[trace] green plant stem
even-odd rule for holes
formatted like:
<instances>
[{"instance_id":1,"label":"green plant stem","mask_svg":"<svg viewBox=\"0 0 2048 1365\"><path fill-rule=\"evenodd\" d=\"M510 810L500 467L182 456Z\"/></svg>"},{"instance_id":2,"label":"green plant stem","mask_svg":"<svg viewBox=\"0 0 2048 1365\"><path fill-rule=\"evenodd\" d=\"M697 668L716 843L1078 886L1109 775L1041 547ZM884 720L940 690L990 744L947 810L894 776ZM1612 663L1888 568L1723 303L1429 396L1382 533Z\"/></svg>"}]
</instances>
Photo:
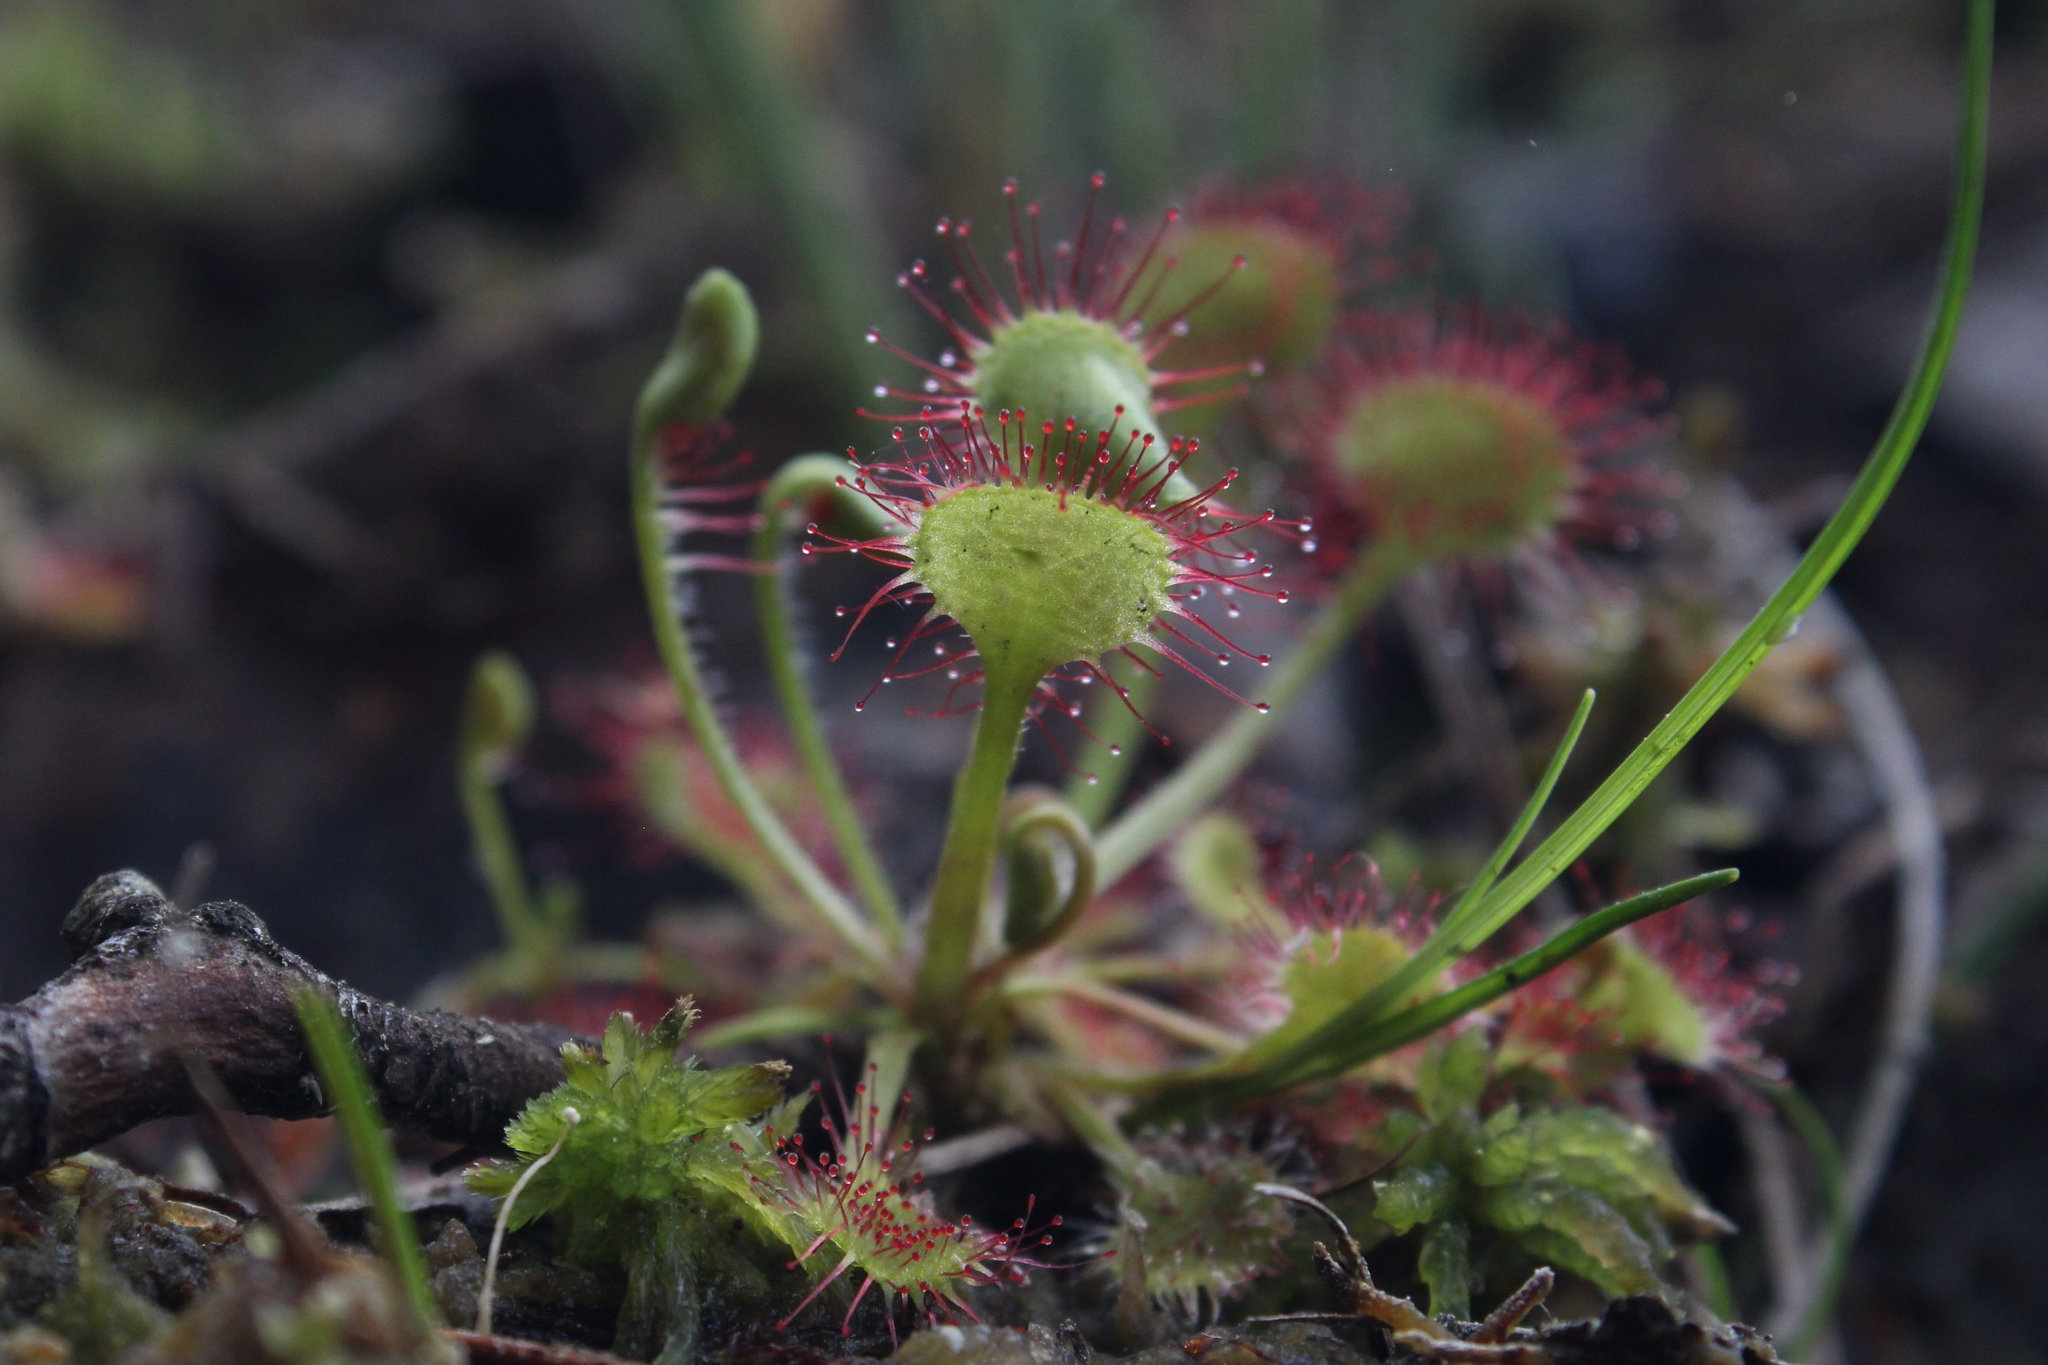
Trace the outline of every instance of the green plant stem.
<instances>
[{"instance_id":1,"label":"green plant stem","mask_svg":"<svg viewBox=\"0 0 2048 1365\"><path fill-rule=\"evenodd\" d=\"M1809 1151L1828 1229L1828 1254L1819 1271L1818 1285L1790 1337L1788 1348L1795 1358L1804 1358L1813 1350L1832 1318L1853 1249L1855 1229L1848 1203L1846 1169L1841 1149L1821 1113L1804 1091L1789 1083L1764 1090Z\"/></svg>"},{"instance_id":2,"label":"green plant stem","mask_svg":"<svg viewBox=\"0 0 2048 1365\"><path fill-rule=\"evenodd\" d=\"M888 956L858 912L800 846L755 787L716 714L684 631L666 560L665 536L660 519L660 475L653 437L636 443L632 495L632 511L658 651L674 686L682 713L728 799L738 809L764 850L802 894L822 923L885 981L893 970Z\"/></svg>"},{"instance_id":3,"label":"green plant stem","mask_svg":"<svg viewBox=\"0 0 2048 1365\"><path fill-rule=\"evenodd\" d=\"M1093 843L1086 825L1064 800L1034 795L1010 802L1003 819L1002 846L1008 861L1008 900L1003 926L1004 954L976 971L972 989L977 990L1008 972L1023 960L1046 949L1069 933L1091 904L1096 890ZM1067 883L1062 890L1054 852L1065 852L1070 865Z\"/></svg>"},{"instance_id":4,"label":"green plant stem","mask_svg":"<svg viewBox=\"0 0 2048 1365\"><path fill-rule=\"evenodd\" d=\"M1047 1073L1041 1091L1073 1132L1112 1170L1127 1176L1136 1171L1144 1158L1120 1126L1086 1096L1080 1093L1066 1077Z\"/></svg>"},{"instance_id":5,"label":"green plant stem","mask_svg":"<svg viewBox=\"0 0 2048 1365\"><path fill-rule=\"evenodd\" d=\"M477 868L484 881L508 948L526 968L538 970L547 967L548 935L536 908L492 764L485 757L465 751L458 758L458 783Z\"/></svg>"},{"instance_id":6,"label":"green plant stem","mask_svg":"<svg viewBox=\"0 0 2048 1365\"><path fill-rule=\"evenodd\" d=\"M476 660L466 692L456 748L457 789L465 811L477 871L484 882L511 959L520 966L529 986L550 972L553 946L562 938L530 885L500 785L503 773L531 732L536 707L531 682L515 658L504 651L490 650Z\"/></svg>"},{"instance_id":7,"label":"green plant stem","mask_svg":"<svg viewBox=\"0 0 2048 1365\"><path fill-rule=\"evenodd\" d=\"M1193 961L1161 955L1132 953L1128 954L1078 957L1070 966L1070 970L1089 979L1106 982L1180 982L1205 979L1222 975L1229 964L1219 961Z\"/></svg>"},{"instance_id":8,"label":"green plant stem","mask_svg":"<svg viewBox=\"0 0 2048 1365\"><path fill-rule=\"evenodd\" d=\"M1246 1046L1245 1037L1208 1020L1098 979L1072 967L1049 974L1014 974L1002 983L1001 992L1006 999L1023 1000L1061 994L1125 1016L1179 1041L1218 1054L1235 1054Z\"/></svg>"},{"instance_id":9,"label":"green plant stem","mask_svg":"<svg viewBox=\"0 0 2048 1365\"><path fill-rule=\"evenodd\" d=\"M779 571L790 510L828 501L864 520L872 520L873 504L844 488L845 459L815 453L791 460L771 479L758 504L760 519L752 540L753 559L762 568L756 578L756 597L766 663L812 793L833 833L851 879L891 948L900 948L903 918L895 893L856 810L806 682L795 635L787 579Z\"/></svg>"},{"instance_id":10,"label":"green plant stem","mask_svg":"<svg viewBox=\"0 0 2048 1365\"><path fill-rule=\"evenodd\" d=\"M1337 591L1261 692L1270 712L1249 711L1236 716L1179 769L1104 831L1097 844L1099 882L1108 887L1132 870L1226 788L1277 730L1279 719L1303 693L1411 565L1397 539L1385 538L1368 547L1348 572Z\"/></svg>"},{"instance_id":11,"label":"green plant stem","mask_svg":"<svg viewBox=\"0 0 2048 1365\"><path fill-rule=\"evenodd\" d=\"M1004 675L991 670L985 677L982 704L968 761L956 779L947 835L934 886L924 952L915 983L915 1011L920 1022L937 1033L957 1022L963 1008L972 972L972 962L999 842L1001 810L1027 711L1039 681L1039 675Z\"/></svg>"},{"instance_id":12,"label":"green plant stem","mask_svg":"<svg viewBox=\"0 0 2048 1365\"><path fill-rule=\"evenodd\" d=\"M1091 828L1099 827L1121 798L1130 781L1147 734L1142 717L1150 707L1158 689L1159 674L1139 668L1127 686L1127 695L1121 697L1111 688L1099 688L1090 701L1087 723L1101 751L1090 772L1076 772L1066 783L1066 800Z\"/></svg>"},{"instance_id":13,"label":"green plant stem","mask_svg":"<svg viewBox=\"0 0 2048 1365\"><path fill-rule=\"evenodd\" d=\"M345 1141L357 1182L371 1205L381 1250L400 1280L414 1310L425 1323L439 1323L440 1310L429 1285L417 1229L400 1198L395 1157L352 1039L336 1005L327 997L309 988L296 993L294 1002L307 1050Z\"/></svg>"},{"instance_id":14,"label":"green plant stem","mask_svg":"<svg viewBox=\"0 0 2048 1365\"><path fill-rule=\"evenodd\" d=\"M563 1125L560 1133L545 1153L531 1163L520 1173L500 1204L489 1241L482 1284L477 1296L478 1302L475 1331L481 1336L491 1337L496 1278L501 1258L504 1236L519 1198L541 1170L554 1160L581 1119L579 1111L566 1105L562 1111Z\"/></svg>"},{"instance_id":15,"label":"green plant stem","mask_svg":"<svg viewBox=\"0 0 2048 1365\"><path fill-rule=\"evenodd\" d=\"M737 282L721 271L711 271L690 289L675 343L647 381L636 409L631 448L630 493L634 534L657 647L684 716L722 788L767 854L798 889L824 926L868 967L880 987L894 982L894 964L862 916L801 847L755 787L717 715L688 640L667 557L667 536L662 520L662 439L668 427L713 421L737 388L753 350L751 306Z\"/></svg>"}]
</instances>

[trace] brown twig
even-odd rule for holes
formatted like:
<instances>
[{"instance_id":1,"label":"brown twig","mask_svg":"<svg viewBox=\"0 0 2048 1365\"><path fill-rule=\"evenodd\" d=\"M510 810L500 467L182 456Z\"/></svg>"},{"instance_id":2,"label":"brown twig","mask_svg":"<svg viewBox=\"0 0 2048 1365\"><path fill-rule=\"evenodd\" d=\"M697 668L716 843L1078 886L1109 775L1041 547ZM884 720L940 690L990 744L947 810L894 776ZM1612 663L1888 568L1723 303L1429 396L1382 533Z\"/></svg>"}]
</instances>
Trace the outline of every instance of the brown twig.
<instances>
[{"instance_id":1,"label":"brown twig","mask_svg":"<svg viewBox=\"0 0 2048 1365\"><path fill-rule=\"evenodd\" d=\"M548 1343L455 1329L450 1329L443 1334L465 1348L471 1365L630 1365L625 1358L605 1352L558 1343Z\"/></svg>"},{"instance_id":2,"label":"brown twig","mask_svg":"<svg viewBox=\"0 0 2048 1365\"><path fill-rule=\"evenodd\" d=\"M1322 1218L1336 1236L1336 1250L1318 1240L1311 1250L1319 1275L1344 1304L1348 1314L1300 1313L1269 1315L1249 1320L1254 1323L1317 1322L1368 1319L1387 1329L1395 1343L1423 1359L1488 1365L1558 1365L1553 1356L1540 1345L1508 1339L1518 1323L1546 1300L1555 1278L1551 1270L1542 1267L1480 1324L1462 1335L1446 1322L1431 1318L1410 1300L1375 1285L1355 1237L1335 1211L1305 1192L1277 1184L1258 1184L1257 1192L1297 1204Z\"/></svg>"},{"instance_id":3,"label":"brown twig","mask_svg":"<svg viewBox=\"0 0 2048 1365\"><path fill-rule=\"evenodd\" d=\"M19 1004L0 1006L0 1183L10 1182L152 1119L192 1113L197 1108L182 1057L188 1053L217 1074L238 1108L247 1113L294 1120L319 1115L327 1108L300 1037L292 993L309 986L332 997L348 1024L387 1120L397 1128L448 1142L494 1146L525 1102L562 1081L559 1046L572 1035L548 1026L499 1024L438 1011L415 1011L372 998L325 975L277 943L255 913L232 901L181 910L137 872L117 872L95 881L66 918L61 933L74 962L66 971Z\"/></svg>"}]
</instances>

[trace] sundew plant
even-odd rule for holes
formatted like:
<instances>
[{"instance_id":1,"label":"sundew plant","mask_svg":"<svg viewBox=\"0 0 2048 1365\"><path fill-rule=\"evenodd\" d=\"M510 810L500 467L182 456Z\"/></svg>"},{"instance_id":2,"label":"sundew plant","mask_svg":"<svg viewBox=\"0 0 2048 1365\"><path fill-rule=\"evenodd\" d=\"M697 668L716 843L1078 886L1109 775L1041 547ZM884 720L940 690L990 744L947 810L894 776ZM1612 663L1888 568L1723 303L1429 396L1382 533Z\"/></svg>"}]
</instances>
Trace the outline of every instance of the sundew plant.
<instances>
[{"instance_id":1,"label":"sundew plant","mask_svg":"<svg viewBox=\"0 0 2048 1365\"><path fill-rule=\"evenodd\" d=\"M1801 618L1876 516L1928 418L1965 298L1981 200L1990 5L1974 4L1957 190L1937 307L1920 360L1861 475L1787 581L1642 740L1570 811L1551 810L1596 698L1549 720L1553 744L1491 852L1446 884L1387 875L1358 853L1307 852L1283 821L1236 794L1249 764L1406 583L1453 583L1490 602L1627 593L1631 560L1686 517L1659 387L1612 351L1555 323L1434 296L1392 192L1330 182L1223 188L1148 220L1117 216L1100 176L1066 227L1010 185L994 227L951 218L899 281L929 323L925 337L876 334L872 442L767 465L724 420L753 363L760 325L743 283L717 268L699 278L634 414L631 505L653 632L683 735L623 756L631 788L679 843L731 875L777 943L804 945L693 1045L754 1051L820 1034L866 1042L868 1067L808 1146L776 1065L703 1070L675 1058L691 1016L677 1011L645 1038L622 1016L509 1134L519 1161L478 1174L477 1186L502 1195L531 1173L515 1221L553 1214L577 1254L628 1262L630 1337L647 1350L685 1326L659 1275L741 1280L779 1259L810 1272L809 1289L763 1310L776 1323L968 1316L1045 1256L1042 1228L979 1233L915 1183L903 1090L953 1126L1001 1125L1093 1153L1114 1195L1086 1215L1103 1276L1184 1323L1225 1315L1253 1292L1263 1308L1312 1309L1299 1216L1341 1217L1364 1257L1398 1246L1418 1303L1361 1288L1354 1297L1413 1346L1524 1286L1516 1317L1561 1273L1605 1296L1676 1293L1675 1255L1730 1233L1626 1095L1645 1065L1772 1087L1776 1076L1752 1032L1773 1010L1767 977L1729 955L1696 903L1736 880L1715 870L1532 924L1531 906L1587 853ZM539 992L575 970L573 896L527 884L494 787L534 709L516 664L495 654L479 670L462 774L483 863L520 969L500 981ZM872 778L842 768L833 737L905 694L915 711L972 717L931 868L880 853L865 815ZM750 580L780 726L769 733L714 692L719 644L696 634L687 582L709 574ZM798 628L807 572L829 556L874 567L818 658ZM822 715L811 691L816 670L859 668L878 642L886 658L854 714ZM1201 737L1160 720L1165 688L1209 688L1229 715ZM1020 751L1041 744L1065 790L1017 782ZM766 1249L734 1251L714 1229L731 1217Z\"/></svg>"}]
</instances>

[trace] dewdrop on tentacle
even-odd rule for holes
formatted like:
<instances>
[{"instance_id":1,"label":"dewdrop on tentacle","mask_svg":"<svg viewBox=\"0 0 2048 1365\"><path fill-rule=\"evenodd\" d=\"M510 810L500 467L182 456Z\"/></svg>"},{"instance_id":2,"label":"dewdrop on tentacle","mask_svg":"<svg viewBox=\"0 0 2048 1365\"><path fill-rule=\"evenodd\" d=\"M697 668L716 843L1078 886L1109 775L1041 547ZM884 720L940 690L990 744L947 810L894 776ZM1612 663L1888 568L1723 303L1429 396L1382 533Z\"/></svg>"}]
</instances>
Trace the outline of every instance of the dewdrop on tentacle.
<instances>
[{"instance_id":1,"label":"dewdrop on tentacle","mask_svg":"<svg viewBox=\"0 0 2048 1365\"><path fill-rule=\"evenodd\" d=\"M917 389L878 385L876 394L914 406L867 414L887 421L920 422L926 404L963 399L991 413L1007 410L1076 421L1083 430L1106 431L1115 426L1163 437L1160 416L1177 408L1236 396L1244 390L1187 392L1222 379L1253 377L1263 368L1254 357L1176 369L1160 365L1161 354L1189 331L1189 318L1248 264L1242 257L1189 276L1162 247L1180 211L1169 209L1136 254L1123 218L1098 222L1097 202L1105 177L1096 173L1074 239L1045 246L1037 202L1019 205L1015 181L1005 184L1010 242L998 268L1008 279L1002 284L976 251L970 222L942 219L936 228L956 272L949 287L959 306L949 308L927 263L916 261L897 282L945 331L948 343L934 361L897 346L872 329L866 338L924 373ZM1163 291L1174 293L1177 302L1162 308Z\"/></svg>"},{"instance_id":2,"label":"dewdrop on tentacle","mask_svg":"<svg viewBox=\"0 0 2048 1365\"><path fill-rule=\"evenodd\" d=\"M853 616L849 636L877 607L899 603L926 605L926 615L898 639L884 682L944 671L951 681L947 704L966 686L1030 687L1037 702L1059 704L1056 681L1093 679L1126 693L1097 663L1117 653L1156 673L1139 649L1188 669L1236 701L1246 701L1195 666L1198 654L1211 663L1270 662L1237 646L1202 614L1201 601L1222 589L1286 601L1286 592L1265 585L1272 571L1235 539L1255 526L1293 527L1268 512L1242 518L1217 506L1235 471L1185 498L1165 491L1194 447L1174 440L1162 456L1152 435L1110 428L1092 435L1073 421L1032 423L1024 413L999 412L992 428L983 409L965 403L942 425L931 412L911 436L898 429L887 457L857 467L846 483L872 501L900 530L881 538L845 541L811 528L817 548L854 552L897 571ZM906 662L913 648L956 623L969 639L967 648L938 648L935 661Z\"/></svg>"},{"instance_id":3,"label":"dewdrop on tentacle","mask_svg":"<svg viewBox=\"0 0 2048 1365\"><path fill-rule=\"evenodd\" d=\"M828 1146L812 1151L800 1133L778 1134L768 1127L751 1142L735 1142L753 1198L785 1221L794 1255L788 1266L823 1265L830 1269L776 1325L784 1330L842 1277L858 1283L840 1324L841 1336L850 1335L853 1315L874 1291L889 1310L900 1304L922 1308L928 1320L959 1315L979 1320L965 1296L971 1286L1020 1283L1028 1270L1046 1266L1025 1254L1050 1244L1060 1218L1032 1227L1029 1211L1000 1232L977 1228L970 1216L948 1217L939 1212L914 1169L920 1148L934 1136L929 1128L915 1138L905 1111L911 1096L884 1104L875 1092L877 1069L871 1063L865 1082L837 1095L836 1109L821 1118ZM889 1331L896 1334L895 1313L889 1311ZM813 1082L812 1093L822 1095L823 1085Z\"/></svg>"},{"instance_id":4,"label":"dewdrop on tentacle","mask_svg":"<svg viewBox=\"0 0 2048 1365\"><path fill-rule=\"evenodd\" d=\"M1169 346L1161 358L1182 367L1215 366L1247 355L1258 356L1277 373L1305 367L1319 356L1345 308L1397 280L1426 270L1424 254L1400 246L1412 208L1407 195L1389 185L1367 186L1338 176L1289 179L1249 188L1219 182L1204 189L1168 234L1166 245L1178 259L1180 278L1161 291L1153 306L1159 316L1170 316L1191 302L1196 285L1227 274L1227 280L1203 306L1192 335ZM1229 268L1241 258L1249 267Z\"/></svg>"},{"instance_id":5,"label":"dewdrop on tentacle","mask_svg":"<svg viewBox=\"0 0 2048 1365\"><path fill-rule=\"evenodd\" d=\"M1308 460L1341 526L1400 543L1415 562L1507 560L1577 544L1629 550L1674 524L1662 503L1678 490L1679 480L1646 458L1646 450L1669 424L1652 410L1662 388L1631 376L1612 352L1574 338L1563 329L1464 310L1446 314L1359 315L1347 324L1318 375L1299 393L1289 442Z\"/></svg>"}]
</instances>

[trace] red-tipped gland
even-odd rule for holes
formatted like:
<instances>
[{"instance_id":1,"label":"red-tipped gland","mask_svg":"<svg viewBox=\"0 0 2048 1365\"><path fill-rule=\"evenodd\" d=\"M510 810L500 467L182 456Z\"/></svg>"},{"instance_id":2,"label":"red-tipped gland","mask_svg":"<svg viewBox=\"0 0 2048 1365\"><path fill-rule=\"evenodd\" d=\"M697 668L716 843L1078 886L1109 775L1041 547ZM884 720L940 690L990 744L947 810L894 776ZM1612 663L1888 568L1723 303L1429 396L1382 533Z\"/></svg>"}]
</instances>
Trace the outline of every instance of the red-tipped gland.
<instances>
[{"instance_id":1,"label":"red-tipped gland","mask_svg":"<svg viewBox=\"0 0 2048 1365\"><path fill-rule=\"evenodd\" d=\"M1152 667L1134 651L1140 647L1189 669L1235 700L1245 701L1194 664L1197 654L1222 667L1237 658L1265 665L1269 658L1242 650L1200 612L1200 603L1241 593L1285 601L1285 594L1264 585L1272 571L1235 540L1251 527L1278 524L1272 513L1240 518L1218 506L1235 473L1182 497L1168 488L1193 446L1176 439L1161 456L1151 435L1108 429L1092 434L1073 422L1032 424L1023 413L999 413L992 431L982 410L965 405L943 426L929 410L913 438L897 430L893 457L858 467L850 482L902 529L898 534L859 542L816 534L815 548L856 552L897 571L853 616L853 628L885 603L928 603L930 612L900 638L883 682L944 672L953 686L948 696L986 678L1038 680L1040 702L1058 702L1055 679L1097 679L1124 692L1096 662L1112 654ZM955 623L969 636L964 647L940 636ZM928 641L932 655L911 660L911 650Z\"/></svg>"},{"instance_id":2,"label":"red-tipped gland","mask_svg":"<svg viewBox=\"0 0 2048 1365\"><path fill-rule=\"evenodd\" d=\"M920 1307L928 1320L960 1315L979 1320L964 1296L973 1286L1022 1283L1028 1270L1047 1266L1028 1254L1052 1242L1048 1230L1061 1220L1030 1226L1031 1208L1002 1232L978 1230L967 1215L952 1220L939 1214L915 1175L905 1173L932 1132L914 1139L906 1114L908 1094L884 1113L862 1084L849 1097L836 1086L836 1110L821 1119L831 1146L824 1152L807 1151L800 1134L776 1140L771 1160L745 1162L749 1179L792 1215L790 1226L806 1230L791 1269L822 1256L832 1267L776 1326L785 1329L840 1277L852 1272L862 1277L841 1322L841 1335L850 1335L853 1316L871 1291L879 1289L894 1337L897 1306Z\"/></svg>"},{"instance_id":3,"label":"red-tipped gland","mask_svg":"<svg viewBox=\"0 0 2048 1365\"><path fill-rule=\"evenodd\" d=\"M1646 458L1646 448L1669 424L1652 410L1662 386L1630 376L1615 353L1572 338L1561 325L1541 329L1521 319L1496 320L1470 309L1451 314L1364 315L1349 321L1306 397L1308 416L1298 422L1291 441L1308 458L1330 499L1369 534L1403 541L1415 561L1498 560L1574 542L1629 550L1672 524L1663 504L1680 482Z\"/></svg>"},{"instance_id":4,"label":"red-tipped gland","mask_svg":"<svg viewBox=\"0 0 2048 1365\"><path fill-rule=\"evenodd\" d=\"M766 481L754 476L755 457L751 451L731 449L732 425L721 420L698 425L669 427L662 433L659 457L662 476L661 518L673 548L668 560L672 572L682 573L700 569L749 573L767 571L745 556L683 549L684 542L693 536L734 537L750 534L760 523L753 505Z\"/></svg>"},{"instance_id":5,"label":"red-tipped gland","mask_svg":"<svg viewBox=\"0 0 2048 1365\"><path fill-rule=\"evenodd\" d=\"M1224 284L1202 308L1199 328L1167 349L1161 358L1176 378L1256 355L1278 372L1302 368L1319 357L1343 310L1370 292L1427 267L1415 253L1402 254L1396 247L1411 211L1407 196L1395 189L1365 186L1335 177L1286 182L1247 189L1221 184L1204 190L1170 236L1171 247L1181 264L1182 288L1162 290L1158 308L1168 313L1182 306L1194 282L1227 276Z\"/></svg>"},{"instance_id":6,"label":"red-tipped gland","mask_svg":"<svg viewBox=\"0 0 2048 1365\"><path fill-rule=\"evenodd\" d=\"M931 361L869 332L867 338L922 371L917 390L879 385L876 396L906 401L914 407L866 414L890 421L917 422L923 405L949 399L967 400L992 413L1005 409L1074 418L1085 430L1104 431L1118 423L1155 436L1164 435L1158 416L1190 401L1212 401L1228 394L1182 392L1189 386L1257 373L1256 363L1238 355L1216 364L1162 372L1153 362L1189 332L1189 317L1225 285L1238 266L1199 273L1181 269L1161 245L1180 213L1169 209L1141 247L1134 244L1123 218L1098 223L1098 201L1105 177L1095 174L1075 237L1046 249L1036 202L1019 208L1015 182L1006 183L1010 241L999 272L990 272L973 244L971 224L942 219L937 228L955 271L950 288L958 307L943 299L925 262L915 262L898 282L945 331L948 345ZM1159 304L1168 292L1179 300L1169 307Z\"/></svg>"}]
</instances>

